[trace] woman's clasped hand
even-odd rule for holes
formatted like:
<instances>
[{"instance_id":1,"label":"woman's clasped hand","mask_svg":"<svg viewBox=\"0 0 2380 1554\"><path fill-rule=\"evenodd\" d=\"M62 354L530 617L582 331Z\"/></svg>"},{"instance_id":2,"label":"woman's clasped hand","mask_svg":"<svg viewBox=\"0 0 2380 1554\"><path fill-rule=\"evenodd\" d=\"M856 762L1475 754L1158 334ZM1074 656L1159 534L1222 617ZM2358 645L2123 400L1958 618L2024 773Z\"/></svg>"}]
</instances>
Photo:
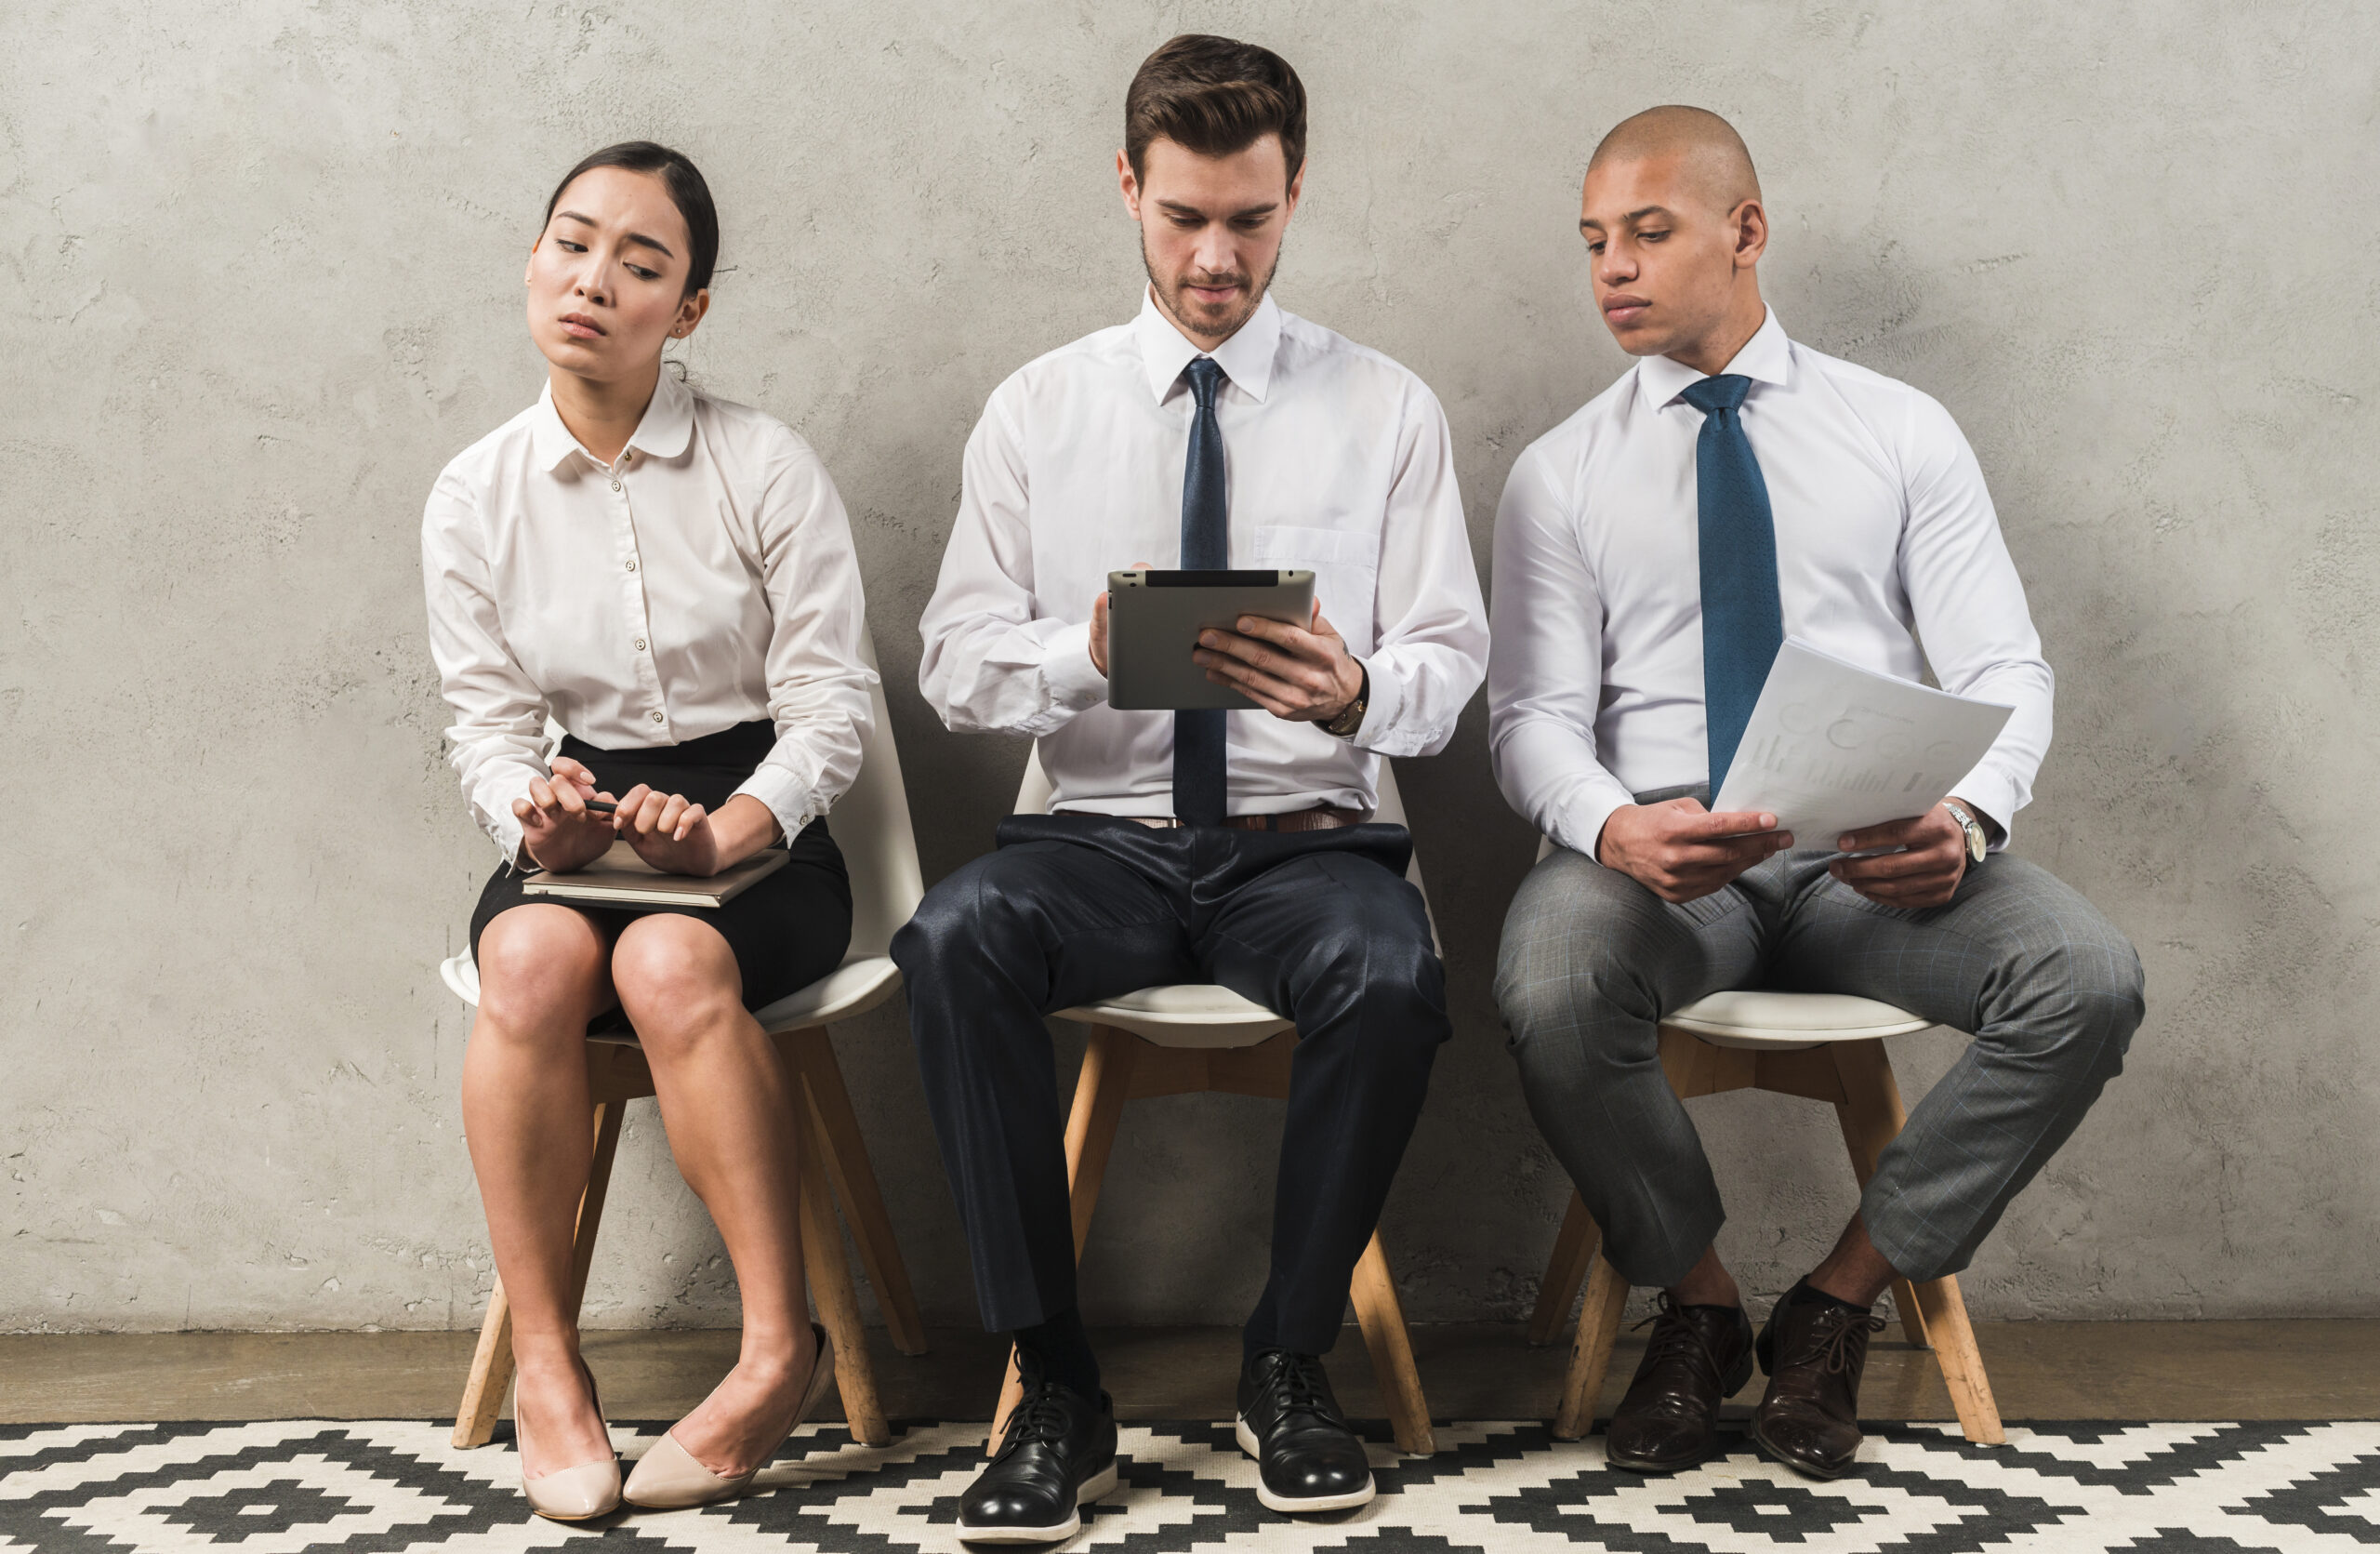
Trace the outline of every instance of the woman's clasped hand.
<instances>
[{"instance_id":1,"label":"woman's clasped hand","mask_svg":"<svg viewBox=\"0 0 2380 1554\"><path fill-rule=\"evenodd\" d=\"M513 813L523 828L523 852L539 867L559 872L578 869L602 856L615 841L625 840L647 864L661 871L706 877L718 872L728 863L705 806L640 783L622 799L600 790L593 771L575 760L559 755L552 762L550 778L532 778L526 797L514 801ZM610 813L588 808L590 799L617 805Z\"/></svg>"}]
</instances>

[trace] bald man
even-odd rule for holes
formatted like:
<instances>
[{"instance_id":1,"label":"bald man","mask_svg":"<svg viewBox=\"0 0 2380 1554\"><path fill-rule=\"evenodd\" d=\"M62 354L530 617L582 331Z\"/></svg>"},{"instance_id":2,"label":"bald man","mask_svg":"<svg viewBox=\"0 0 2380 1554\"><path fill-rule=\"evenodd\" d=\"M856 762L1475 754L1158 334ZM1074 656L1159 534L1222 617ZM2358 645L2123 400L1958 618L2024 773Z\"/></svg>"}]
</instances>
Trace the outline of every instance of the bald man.
<instances>
[{"instance_id":1,"label":"bald man","mask_svg":"<svg viewBox=\"0 0 2380 1554\"><path fill-rule=\"evenodd\" d=\"M1752 1434L1767 1454L1817 1477L1847 1471L1858 1452L1857 1395L1875 1300L1895 1276L1925 1281L1963 1269L2009 1202L2068 1138L2120 1064L2144 1011L2140 963L2126 938L2074 890L2003 849L2050 741L2053 684L1977 460L1948 412L1921 391L1792 341L1763 300L1757 272L1770 230L1750 154L1726 122L1700 109L1664 106L1625 120L1598 147L1584 179L1580 222L1602 319L1636 365L1515 462L1497 519L1489 684L1491 752L1502 793L1554 843L1511 905L1496 990L1534 1116L1604 1232L1604 1253L1631 1282L1664 1290L1645 1361L1609 1428L1608 1459L1638 1472L1672 1472L1712 1452L1718 1404L1749 1381L1756 1355L1770 1377ZM1659 1063L1659 1021L1709 993L1749 987L1860 994L1974 1036L1887 1149L1831 1254L1776 1303L1758 1339L1712 1242L1725 1212L1698 1136ZM1785 633L1866 668L2016 709L1999 740L1936 809L1848 836L1783 835L1773 815L1707 812Z\"/></svg>"}]
</instances>

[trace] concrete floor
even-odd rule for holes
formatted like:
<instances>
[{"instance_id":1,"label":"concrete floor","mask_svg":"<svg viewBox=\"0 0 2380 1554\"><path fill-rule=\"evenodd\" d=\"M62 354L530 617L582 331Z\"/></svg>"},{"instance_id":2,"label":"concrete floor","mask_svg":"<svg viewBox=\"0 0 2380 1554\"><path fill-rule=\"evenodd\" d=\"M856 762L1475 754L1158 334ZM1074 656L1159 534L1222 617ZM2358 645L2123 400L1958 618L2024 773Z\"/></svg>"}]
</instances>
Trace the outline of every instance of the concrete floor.
<instances>
[{"instance_id":1,"label":"concrete floor","mask_svg":"<svg viewBox=\"0 0 2380 1554\"><path fill-rule=\"evenodd\" d=\"M453 1416L476 1335L466 1333L0 1335L0 1423ZM2003 1415L2010 1420L2380 1418L2380 1320L1977 1324L1977 1337ZM1550 1418L1568 1348L1528 1348L1516 1323L1418 1326L1413 1338L1433 1415L1459 1419ZM1143 1418L1223 1418L1231 1415L1238 1335L1226 1328L1118 1328L1093 1333L1120 1415ZM590 1332L585 1347L614 1419L667 1419L690 1410L734 1358L733 1332ZM875 1333L874 1358L888 1414L900 1418L988 1418L1004 1358L993 1340L975 1329L933 1329L928 1356L900 1357ZM1863 1389L1862 1415L1879 1420L1951 1418L1947 1397L1930 1355L1906 1348L1895 1330L1877 1338ZM1360 1339L1350 1330L1331 1363L1343 1405L1357 1418L1382 1415ZM1623 1336L1601 1407L1606 1415L1632 1374L1642 1339ZM1736 1406L1757 1401L1758 1375Z\"/></svg>"}]
</instances>

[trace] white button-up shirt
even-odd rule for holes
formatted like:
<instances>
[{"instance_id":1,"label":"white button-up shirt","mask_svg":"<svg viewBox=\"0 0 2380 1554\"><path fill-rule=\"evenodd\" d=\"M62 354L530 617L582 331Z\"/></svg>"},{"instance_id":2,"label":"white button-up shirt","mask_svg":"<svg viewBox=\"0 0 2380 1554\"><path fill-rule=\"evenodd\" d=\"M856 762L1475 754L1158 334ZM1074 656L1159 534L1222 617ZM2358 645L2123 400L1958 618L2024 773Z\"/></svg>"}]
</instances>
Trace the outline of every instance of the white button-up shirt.
<instances>
[{"instance_id":1,"label":"white button-up shirt","mask_svg":"<svg viewBox=\"0 0 2380 1554\"><path fill-rule=\"evenodd\" d=\"M1029 364L995 390L965 451L961 501L935 591L922 619L921 692L950 727L1036 735L1058 809L1120 815L1170 815L1173 714L1108 708L1106 682L1089 658L1089 620L1108 572L1140 563L1178 565L1184 467L1196 404L1182 371L1199 352L1144 296L1135 321L1099 331ZM1250 320L1211 354L1224 373L1216 405L1227 472L1230 566L1314 570L1322 613L1369 671L1369 710L1352 740L1255 710L1227 714L1228 804L1231 814L1279 813L1322 804L1374 808L1377 757L1431 754L1444 748L1484 672L1488 635L1441 408L1419 378L1387 358L1281 310L1268 295Z\"/></svg>"},{"instance_id":2,"label":"white button-up shirt","mask_svg":"<svg viewBox=\"0 0 2380 1554\"><path fill-rule=\"evenodd\" d=\"M582 447L554 409L549 393L453 460L438 478L425 511L422 539L430 644L454 721L451 759L475 817L509 857L518 859L522 830L510 806L547 768L546 720L602 750L673 746L760 718L773 721L777 742L740 791L766 803L789 839L851 786L872 720L861 583L845 512L826 471L800 436L762 412L694 392L665 371L638 429L612 466Z\"/></svg>"},{"instance_id":3,"label":"white button-up shirt","mask_svg":"<svg viewBox=\"0 0 2380 1554\"><path fill-rule=\"evenodd\" d=\"M1665 357L1647 358L1521 455L1500 503L1494 551L1495 650L1489 679L1491 752L1500 786L1511 805L1562 845L1592 857L1607 816L1640 792L1709 782L1699 587L1697 442L1704 416L1678 396L1703 375ZM1740 414L1773 509L1784 631L1866 669L1916 682L1929 663L1944 690L2016 708L1998 742L1953 790L2006 829L2026 802L2051 737L2053 683L1975 455L1941 405L1912 387L1790 340L1773 313L1724 371L1752 379Z\"/></svg>"}]
</instances>

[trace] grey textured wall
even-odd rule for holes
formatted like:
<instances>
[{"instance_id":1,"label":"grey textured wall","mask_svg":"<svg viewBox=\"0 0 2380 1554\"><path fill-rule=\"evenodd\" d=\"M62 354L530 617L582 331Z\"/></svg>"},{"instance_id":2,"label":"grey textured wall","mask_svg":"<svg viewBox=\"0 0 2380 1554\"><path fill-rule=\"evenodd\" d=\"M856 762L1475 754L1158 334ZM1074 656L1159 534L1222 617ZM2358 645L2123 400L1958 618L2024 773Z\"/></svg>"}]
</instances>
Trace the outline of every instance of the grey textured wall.
<instances>
[{"instance_id":1,"label":"grey textured wall","mask_svg":"<svg viewBox=\"0 0 2380 1554\"><path fill-rule=\"evenodd\" d=\"M2369 807L2380 549L2362 458L2374 444L2375 284L2363 200L2380 181L2373 73L2380 13L2346 4L2169 5L1330 5L526 4L16 0L0 10L0 489L8 624L0 632L0 1329L469 1325L491 1277L454 1093L466 1020L435 979L490 860L443 766L416 564L420 501L443 461L536 394L518 275L549 179L589 146L650 134L698 157L724 209L727 266L690 365L709 389L783 416L819 446L854 516L930 879L982 849L1023 760L1018 744L945 735L916 697L916 623L955 504L959 446L988 389L1019 363L1134 308L1138 260L1108 173L1130 69L1177 29L1227 30L1279 47L1313 92L1313 166L1276 289L1287 305L1409 363L1446 402L1481 562L1510 460L1625 365L1590 312L1574 187L1595 136L1639 106L1686 100L1731 115L1760 159L1777 230L1766 285L1799 338L1915 382L1949 404L1979 450L2061 684L2059 737L2018 846L2086 891L2138 939L2153 1000L2128 1073L1982 1254L1968 1299L1992 1317L2373 1312L2373 1058L2380 924ZM1476 705L1447 756L1401 768L1449 956L1460 1025L1387 1217L1390 1244L1417 1319L1511 1317L1526 1309L1567 1189L1523 1111L1487 992L1499 919L1533 843L1494 794ZM1093 1320L1236 1320L1260 1282L1275 1111L1204 1097L1135 1108L1087 1265ZM1769 1290L1812 1261L1854 1200L1829 1116L1802 1102L1742 1096L1697 1104L1735 1205L1723 1247ZM732 1322L732 1280L645 1104L624 1148L588 1320L599 1326ZM930 1317L972 1317L965 1266L897 1006L837 1035ZM1905 1084L1922 1088L1955 1049L1938 1033L1903 1045Z\"/></svg>"}]
</instances>

